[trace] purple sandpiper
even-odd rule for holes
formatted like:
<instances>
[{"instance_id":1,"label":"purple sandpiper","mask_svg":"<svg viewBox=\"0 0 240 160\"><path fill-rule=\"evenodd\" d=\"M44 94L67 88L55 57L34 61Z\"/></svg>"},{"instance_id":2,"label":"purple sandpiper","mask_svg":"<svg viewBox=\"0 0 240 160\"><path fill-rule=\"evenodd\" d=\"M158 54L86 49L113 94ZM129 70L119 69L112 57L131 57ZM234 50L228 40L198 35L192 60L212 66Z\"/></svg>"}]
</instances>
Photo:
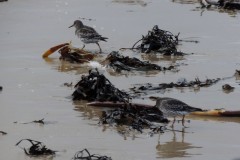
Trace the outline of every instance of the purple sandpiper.
<instances>
[{"instance_id":1,"label":"purple sandpiper","mask_svg":"<svg viewBox=\"0 0 240 160\"><path fill-rule=\"evenodd\" d=\"M84 44L82 50L85 46L85 44L93 43L97 44L100 50L100 54L102 52L101 48L98 42L101 41L105 41L106 43L106 39L109 39L105 37L103 37L99 34L98 34L94 28L84 25L80 20L75 20L73 24L69 28L73 27L74 26L76 28L75 33L81 40Z\"/></svg>"},{"instance_id":2,"label":"purple sandpiper","mask_svg":"<svg viewBox=\"0 0 240 160\"><path fill-rule=\"evenodd\" d=\"M185 115L190 114L192 112L199 111L203 111L202 109L198 108L192 107L181 101L173 98L165 97L161 97L163 98L157 98L156 104L155 106L162 112L165 117L174 117L173 123L172 124L172 128L174 124L176 119L174 118L177 116L183 116L182 120L182 124L185 128L184 123L184 121Z\"/></svg>"}]
</instances>

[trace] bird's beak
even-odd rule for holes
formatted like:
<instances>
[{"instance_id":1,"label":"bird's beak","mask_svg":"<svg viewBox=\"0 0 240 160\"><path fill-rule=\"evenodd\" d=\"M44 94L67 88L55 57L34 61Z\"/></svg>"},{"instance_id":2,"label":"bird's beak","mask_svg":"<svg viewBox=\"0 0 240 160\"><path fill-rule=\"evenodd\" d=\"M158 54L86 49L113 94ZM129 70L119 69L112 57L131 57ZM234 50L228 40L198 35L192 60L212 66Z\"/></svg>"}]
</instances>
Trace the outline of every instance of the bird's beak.
<instances>
[{"instance_id":1,"label":"bird's beak","mask_svg":"<svg viewBox=\"0 0 240 160\"><path fill-rule=\"evenodd\" d=\"M68 27L69 28L70 28L74 26L74 24Z\"/></svg>"}]
</instances>

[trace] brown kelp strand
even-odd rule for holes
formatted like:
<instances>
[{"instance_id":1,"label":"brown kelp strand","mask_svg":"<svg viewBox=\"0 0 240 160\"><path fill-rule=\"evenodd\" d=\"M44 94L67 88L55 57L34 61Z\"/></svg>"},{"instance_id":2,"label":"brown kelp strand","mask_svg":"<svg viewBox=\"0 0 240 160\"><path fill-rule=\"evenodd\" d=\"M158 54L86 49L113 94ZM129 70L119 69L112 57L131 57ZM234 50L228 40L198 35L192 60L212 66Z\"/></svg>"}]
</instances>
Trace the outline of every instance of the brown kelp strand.
<instances>
[{"instance_id":1,"label":"brown kelp strand","mask_svg":"<svg viewBox=\"0 0 240 160\"><path fill-rule=\"evenodd\" d=\"M94 58L94 55L87 52L83 50L71 47L72 46L66 45L68 46L65 46L58 51L61 55L60 59L62 60L69 61L71 63L81 63L88 62Z\"/></svg>"},{"instance_id":2,"label":"brown kelp strand","mask_svg":"<svg viewBox=\"0 0 240 160\"><path fill-rule=\"evenodd\" d=\"M152 30L148 31L148 34L144 36L142 36L142 38L134 44L132 48L135 48L135 45L137 45L141 40L141 44L136 47L136 49L140 50L143 53L158 52L164 55L184 55L184 53L180 52L177 51L178 39L179 34L177 35L173 35L171 32L159 29L157 25L155 25Z\"/></svg>"},{"instance_id":3,"label":"brown kelp strand","mask_svg":"<svg viewBox=\"0 0 240 160\"><path fill-rule=\"evenodd\" d=\"M112 160L112 159L111 157L103 156L96 154L90 154L90 153L87 149L83 149L83 150L77 152L72 159L75 160Z\"/></svg>"},{"instance_id":4,"label":"brown kelp strand","mask_svg":"<svg viewBox=\"0 0 240 160\"><path fill-rule=\"evenodd\" d=\"M82 76L80 81L75 85L75 90L72 95L73 98L71 99L75 100L79 100L96 101L102 101L125 102L129 102L130 96L126 93L118 89L102 74L101 75L97 69L92 69L94 70L89 70L89 75L85 76Z\"/></svg>"},{"instance_id":5,"label":"brown kelp strand","mask_svg":"<svg viewBox=\"0 0 240 160\"><path fill-rule=\"evenodd\" d=\"M46 147L42 142L29 139L23 139L21 140L15 145L18 146L24 150L25 154L33 156L49 155L55 155L56 151L54 151L50 149L46 148ZM31 145L28 149L20 147L19 144L23 141L27 141L31 143Z\"/></svg>"},{"instance_id":6,"label":"brown kelp strand","mask_svg":"<svg viewBox=\"0 0 240 160\"><path fill-rule=\"evenodd\" d=\"M125 104L125 106L124 107L120 107L116 109L107 111L108 112L104 111L103 112L102 116L100 120L100 124L106 124L115 125L113 124L120 125L124 125L128 126L132 129L134 129L142 133L144 128L150 129L157 130L156 127L153 122L160 123L170 122L168 120L163 117L162 112L155 107L149 108L145 108L135 107L130 104Z\"/></svg>"},{"instance_id":7,"label":"brown kelp strand","mask_svg":"<svg viewBox=\"0 0 240 160\"><path fill-rule=\"evenodd\" d=\"M146 61L142 61L136 58L129 58L131 57L121 55L119 52L115 51L112 51L107 57L105 61L108 61L108 66L112 68L116 71L121 72L122 70L127 71L134 71L132 70L142 71L157 70L161 71L170 70L175 68L174 66L164 67L158 66L160 65L150 63Z\"/></svg>"}]
</instances>

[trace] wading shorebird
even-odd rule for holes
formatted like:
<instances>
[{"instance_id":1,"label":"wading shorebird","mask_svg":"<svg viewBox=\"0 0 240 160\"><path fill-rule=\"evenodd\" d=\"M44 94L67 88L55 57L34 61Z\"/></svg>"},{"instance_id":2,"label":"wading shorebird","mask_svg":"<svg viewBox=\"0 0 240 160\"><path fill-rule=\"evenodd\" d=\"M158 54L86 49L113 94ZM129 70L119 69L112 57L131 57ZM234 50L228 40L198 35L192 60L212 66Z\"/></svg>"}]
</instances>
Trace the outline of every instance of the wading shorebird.
<instances>
[{"instance_id":1,"label":"wading shorebird","mask_svg":"<svg viewBox=\"0 0 240 160\"><path fill-rule=\"evenodd\" d=\"M109 39L105 37L103 37L99 34L98 34L94 28L84 25L80 20L75 20L73 24L69 28L73 27L74 26L76 28L75 33L81 40L84 44L82 50L85 46L85 44L93 43L97 44L100 50L100 54L102 52L101 48L98 42L101 41L105 41L106 43L106 39Z\"/></svg>"},{"instance_id":2,"label":"wading shorebird","mask_svg":"<svg viewBox=\"0 0 240 160\"><path fill-rule=\"evenodd\" d=\"M184 121L185 115L190 114L192 112L199 111L203 111L202 109L198 108L192 107L181 101L173 98L165 97L161 97L163 98L157 98L156 104L155 106L162 112L164 117L173 117L174 119L172 124L172 128L176 120L175 117L180 116L182 116L182 124L185 128L184 124Z\"/></svg>"}]
</instances>

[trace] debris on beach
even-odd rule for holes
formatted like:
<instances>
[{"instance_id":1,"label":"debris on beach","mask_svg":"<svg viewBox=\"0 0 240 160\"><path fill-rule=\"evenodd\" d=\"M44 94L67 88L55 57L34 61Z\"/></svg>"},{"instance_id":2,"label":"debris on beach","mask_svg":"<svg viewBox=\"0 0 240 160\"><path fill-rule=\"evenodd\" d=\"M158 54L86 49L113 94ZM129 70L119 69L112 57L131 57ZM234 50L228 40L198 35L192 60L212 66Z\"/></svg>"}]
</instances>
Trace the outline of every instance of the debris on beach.
<instances>
[{"instance_id":1,"label":"debris on beach","mask_svg":"<svg viewBox=\"0 0 240 160\"><path fill-rule=\"evenodd\" d=\"M108 62L107 65L115 70L115 71L120 72L123 70L126 71L133 71L131 70L144 71L155 70L162 71L175 69L175 67L174 66L164 67L158 66L160 65L150 63L146 61L142 61L136 58L131 58L127 56L126 57L122 55L118 52L116 51L114 51L110 53L105 60L105 63Z\"/></svg>"},{"instance_id":2,"label":"debris on beach","mask_svg":"<svg viewBox=\"0 0 240 160\"><path fill-rule=\"evenodd\" d=\"M101 75L97 69L91 69L93 70L89 70L89 75L85 76L82 76L80 81L75 85L75 90L72 95L73 98L71 99L75 100L79 100L96 101L107 101L120 102L124 102L128 103L130 98L130 96L126 93L118 89L102 74Z\"/></svg>"},{"instance_id":3,"label":"debris on beach","mask_svg":"<svg viewBox=\"0 0 240 160\"><path fill-rule=\"evenodd\" d=\"M83 150L77 152L72 159L75 160L112 160L112 159L111 157L103 156L102 156L98 154L90 154L90 153L87 149L83 149Z\"/></svg>"},{"instance_id":4,"label":"debris on beach","mask_svg":"<svg viewBox=\"0 0 240 160\"><path fill-rule=\"evenodd\" d=\"M177 55L181 56L185 54L182 52L177 51L177 47L179 42L178 38L179 34L177 35L173 35L171 32L159 29L157 25L156 25L151 29L153 30L148 31L148 34L144 36L133 45L132 49L137 49L141 51L143 53L157 52L162 54L165 55ZM135 48L135 47L141 40L141 44L139 45Z\"/></svg>"},{"instance_id":5,"label":"debris on beach","mask_svg":"<svg viewBox=\"0 0 240 160\"><path fill-rule=\"evenodd\" d=\"M35 123L44 125L45 124L44 119L43 117L43 119L31 121L32 122L25 122L20 124L24 124ZM13 123L17 123L19 122L15 122Z\"/></svg>"},{"instance_id":6,"label":"debris on beach","mask_svg":"<svg viewBox=\"0 0 240 160\"><path fill-rule=\"evenodd\" d=\"M225 93L229 93L234 91L235 87L232 87L232 86L228 84L224 84L223 86L222 84L222 88Z\"/></svg>"},{"instance_id":7,"label":"debris on beach","mask_svg":"<svg viewBox=\"0 0 240 160\"><path fill-rule=\"evenodd\" d=\"M156 84L156 85L148 83L144 84L138 84L134 85L134 87L129 89L134 93L132 93L133 95L140 94L146 94L152 91L156 91L156 92L167 89L168 88L172 88L189 87L197 88L202 87L208 87L216 83L221 80L220 78L214 79L207 79L204 81L200 81L199 78L194 78L196 79L192 81L188 81L184 78L180 78L177 82L164 83Z\"/></svg>"},{"instance_id":8,"label":"debris on beach","mask_svg":"<svg viewBox=\"0 0 240 160\"><path fill-rule=\"evenodd\" d=\"M68 87L73 87L73 83L71 81L70 83L66 82L62 85Z\"/></svg>"},{"instance_id":9,"label":"debris on beach","mask_svg":"<svg viewBox=\"0 0 240 160\"><path fill-rule=\"evenodd\" d=\"M163 125L156 126L156 123L168 123L169 121L165 118L164 118L162 113L158 108L154 107L147 107L149 108L141 107L137 107L133 104L129 103L125 103L123 107L119 107L115 109L107 111L103 111L102 116L99 123L102 124L108 124L112 126L112 125L121 126L123 125L129 127L130 130L136 130L140 132L141 134L143 131L143 129L150 129L154 131L156 131L158 127L163 127Z\"/></svg>"},{"instance_id":10,"label":"debris on beach","mask_svg":"<svg viewBox=\"0 0 240 160\"><path fill-rule=\"evenodd\" d=\"M26 155L36 156L47 155L55 155L56 151L54 151L50 149L46 148L46 146L41 142L29 139L23 139L21 140L15 145L18 146L23 149ZM32 146L31 146L27 149L23 147L19 146L19 145L22 141L26 141L30 142Z\"/></svg>"},{"instance_id":11,"label":"debris on beach","mask_svg":"<svg viewBox=\"0 0 240 160\"><path fill-rule=\"evenodd\" d=\"M8 134L6 132L2 131L0 131L0 134L4 135Z\"/></svg>"},{"instance_id":12,"label":"debris on beach","mask_svg":"<svg viewBox=\"0 0 240 160\"><path fill-rule=\"evenodd\" d=\"M44 58L46 58L50 55L57 51L60 53L61 57L58 59L67 61L71 63L81 63L88 62L94 58L94 54L87 52L85 50L73 47L70 43L64 43L59 45L58 45L51 48L45 52L42 56Z\"/></svg>"}]
</instances>

